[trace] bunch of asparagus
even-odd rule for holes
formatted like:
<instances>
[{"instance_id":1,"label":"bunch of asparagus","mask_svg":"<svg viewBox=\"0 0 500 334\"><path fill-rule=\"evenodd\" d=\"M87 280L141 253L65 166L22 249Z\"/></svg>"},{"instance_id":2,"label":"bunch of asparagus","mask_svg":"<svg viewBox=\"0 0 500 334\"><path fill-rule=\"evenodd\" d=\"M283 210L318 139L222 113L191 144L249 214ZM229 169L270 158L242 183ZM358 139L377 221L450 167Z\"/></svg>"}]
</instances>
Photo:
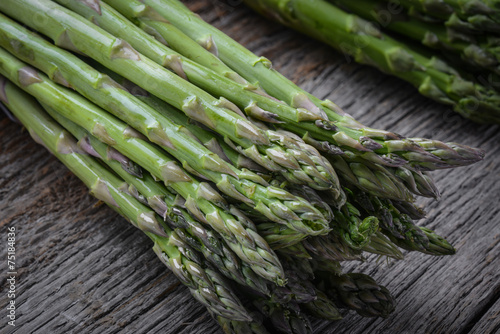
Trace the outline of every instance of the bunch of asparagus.
<instances>
[{"instance_id":1,"label":"bunch of asparagus","mask_svg":"<svg viewBox=\"0 0 500 334\"><path fill-rule=\"evenodd\" d=\"M500 86L498 82L499 67L500 7L497 1L477 0L361 0L357 1L341 0L244 0L248 5L263 14L332 46L357 62L373 66L384 72L398 77L415 86L422 95L449 106L463 116L479 123L500 123Z\"/></svg>"},{"instance_id":2,"label":"bunch of asparagus","mask_svg":"<svg viewBox=\"0 0 500 334\"><path fill-rule=\"evenodd\" d=\"M401 249L435 255L452 255L456 250L435 232L414 223L426 215L414 202L416 196L440 197L429 171L468 165L482 160L485 152L463 145L420 138L410 138L362 125L330 101L322 101L302 90L273 69L269 60L255 55L198 17L176 0L104 0L1 0L0 5L0 100L29 131L32 137L50 151L86 184L91 193L149 236L160 259L208 310L226 333L306 333L313 331L306 315L331 320L341 320L340 309L353 310L363 316L388 316L396 306L388 290L363 273L342 273L341 261L364 260L369 253L402 260Z\"/></svg>"}]
</instances>

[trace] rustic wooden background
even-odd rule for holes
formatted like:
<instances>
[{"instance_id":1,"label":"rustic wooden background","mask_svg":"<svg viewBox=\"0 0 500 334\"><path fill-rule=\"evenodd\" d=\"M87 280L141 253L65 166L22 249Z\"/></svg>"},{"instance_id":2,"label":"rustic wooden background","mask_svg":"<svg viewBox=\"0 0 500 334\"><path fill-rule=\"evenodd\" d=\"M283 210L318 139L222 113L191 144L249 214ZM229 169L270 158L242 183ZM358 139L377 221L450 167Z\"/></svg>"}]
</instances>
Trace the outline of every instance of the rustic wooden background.
<instances>
[{"instance_id":1,"label":"rustic wooden background","mask_svg":"<svg viewBox=\"0 0 500 334\"><path fill-rule=\"evenodd\" d=\"M420 136L464 143L485 149L488 155L483 162L471 167L434 173L443 195L440 202L425 201L430 214L422 223L448 238L458 248L455 256L438 258L415 253L407 254L404 261L377 264L373 261L352 264L347 268L372 275L391 290L398 301L397 310L387 319L365 319L350 313L341 321L334 323L315 321L315 333L470 333L479 334L500 332L500 167L499 126L476 125L463 119L444 107L419 96L415 89L399 80L382 74L376 70L349 62L344 56L310 39L263 19L235 1L192 0L186 3L196 12L256 53L268 57L281 72L318 97L331 99L366 124L411 136ZM0 204L1 248L0 333L220 333L217 325L159 261L151 250L152 242L107 207L97 205L80 182L42 148L34 143L20 126L0 115ZM17 316L15 329L6 325L6 237L9 226L16 226Z\"/></svg>"}]
</instances>

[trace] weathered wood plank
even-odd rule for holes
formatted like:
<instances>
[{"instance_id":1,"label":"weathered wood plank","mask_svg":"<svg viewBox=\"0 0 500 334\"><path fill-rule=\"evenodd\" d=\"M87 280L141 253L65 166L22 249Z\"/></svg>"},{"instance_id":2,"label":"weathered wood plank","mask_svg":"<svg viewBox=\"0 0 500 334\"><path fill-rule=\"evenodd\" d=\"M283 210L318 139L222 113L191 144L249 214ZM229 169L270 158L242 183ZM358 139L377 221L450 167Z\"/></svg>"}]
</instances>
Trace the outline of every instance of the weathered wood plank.
<instances>
[{"instance_id":1,"label":"weathered wood plank","mask_svg":"<svg viewBox=\"0 0 500 334\"><path fill-rule=\"evenodd\" d=\"M470 331L471 334L494 333L500 333L500 299L497 298L496 303L489 308L487 314L486 312ZM497 297L500 292L497 289Z\"/></svg>"},{"instance_id":2,"label":"weathered wood plank","mask_svg":"<svg viewBox=\"0 0 500 334\"><path fill-rule=\"evenodd\" d=\"M210 1L194 0L186 2L192 9L255 52L270 58L282 73L319 97L333 100L366 124L395 131L410 136L421 136L465 143L487 149L488 155L484 162L473 167L435 173L438 184L443 191L441 202L422 201L429 207L429 217L421 223L436 230L457 246L458 254L452 257L437 258L411 253L402 262L377 265L373 261L349 264L345 269L369 273L392 291L398 300L398 309L389 319L364 319L352 313L338 323L315 322L316 333L468 333L494 333L498 326L500 278L500 231L498 227L500 188L500 135L498 126L479 126L466 121L450 111L418 95L411 86L369 68L350 63L340 54L316 42L261 18L241 5L234 7L215 5ZM7 225L18 227L16 255L18 260L17 331L1 322L1 333L66 333L73 332L94 333L219 333L217 325L155 257L148 239L106 207L94 207L96 201L86 194L84 186L59 163L5 118L0 118L0 225L3 239ZM2 274L0 305L6 304L5 279ZM5 258L6 249L0 249L0 257Z\"/></svg>"}]
</instances>

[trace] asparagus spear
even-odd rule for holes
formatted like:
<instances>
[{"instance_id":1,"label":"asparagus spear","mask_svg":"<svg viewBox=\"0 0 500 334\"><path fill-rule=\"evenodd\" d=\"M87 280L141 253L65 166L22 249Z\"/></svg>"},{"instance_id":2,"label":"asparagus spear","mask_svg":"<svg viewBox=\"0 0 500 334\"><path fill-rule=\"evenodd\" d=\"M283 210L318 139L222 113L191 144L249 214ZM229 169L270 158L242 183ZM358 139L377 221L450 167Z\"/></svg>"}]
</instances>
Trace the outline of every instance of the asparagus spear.
<instances>
[{"instance_id":1,"label":"asparagus spear","mask_svg":"<svg viewBox=\"0 0 500 334\"><path fill-rule=\"evenodd\" d=\"M124 182L100 165L96 160L79 149L75 139L50 118L31 97L7 81L4 77L0 77L0 85L5 95L2 100L29 131L35 141L43 145L72 171L90 189L90 193L117 211L134 225L144 231L154 242L153 248L160 258L172 271L184 285L188 286L193 296L215 314L241 321L246 321L250 320L244 307L225 282L216 271L204 265L198 254L180 239L175 232L160 223L161 219L153 212L130 195L119 190Z\"/></svg>"},{"instance_id":2,"label":"asparagus spear","mask_svg":"<svg viewBox=\"0 0 500 334\"><path fill-rule=\"evenodd\" d=\"M228 164L199 143L177 125L142 103L129 94L108 77L103 75L73 56L41 39L31 35L18 25L4 17L0 17L0 29L5 37L0 43L16 55L42 69L54 78L76 88L85 95L147 136L181 161L184 167L193 173L200 174L216 184L218 188L226 194L244 202L265 215L268 219L285 224L303 233L322 234L327 223L321 213L303 199L292 195L281 189L266 187L267 183L255 174L248 172L242 172ZM29 56L29 52L36 52L39 56L34 58ZM22 45L25 52L20 52L16 45ZM88 76L82 76L83 71Z\"/></svg>"},{"instance_id":3,"label":"asparagus spear","mask_svg":"<svg viewBox=\"0 0 500 334\"><path fill-rule=\"evenodd\" d=\"M338 236L332 233L328 234L330 235L325 236L310 238L303 241L302 243L307 250L314 256L313 258L317 260L336 261L340 261L363 260L362 252L358 249L354 249L350 247Z\"/></svg>"},{"instance_id":4,"label":"asparagus spear","mask_svg":"<svg viewBox=\"0 0 500 334\"><path fill-rule=\"evenodd\" d=\"M127 37L131 41L133 45L142 46L142 50L159 63L164 64L166 59L171 56L179 57L177 54L154 40L150 40L147 35L145 36L135 31L126 20L122 18L111 9L103 4L99 8L102 15L96 16L94 10L79 2L74 2L73 0L69 3L71 8L86 16L88 18L99 23L102 27L107 29L114 34L123 37ZM404 185L390 174L390 182L384 182L386 178L382 179L382 183L377 176L378 173L384 175L385 169L378 167L371 167L377 171L374 175L367 171L362 171L363 178L356 180L356 173L360 169L356 163L352 171L341 169L348 177L354 177L354 182L358 181L362 187L364 185L372 186L371 191L375 190L378 192L388 190L387 196L391 198L406 199L411 198L411 194L405 193ZM126 3L122 2L115 3L111 1L114 6L127 13L129 17L146 20L149 24L152 20L157 23L158 27L164 25L170 28L171 25L165 22L153 20L160 15L152 13L151 7L146 8L143 4L130 1ZM286 105L271 100L271 105L266 97L256 94L250 93L247 87L240 85L237 95L231 96L225 96L234 100L240 96L245 96L249 94L253 94L251 99L256 99L268 108L272 108L276 105L284 109ZM216 80L217 85L210 83L202 86L206 89L219 89L219 95L228 92L233 92L238 84L219 76ZM186 125L186 117L183 121L179 120L180 115L175 115L177 113L155 98L148 96L145 101L150 105L162 110L164 114L170 117L176 117L176 123L181 124L189 128L189 124ZM209 73L192 62L178 58L183 63L182 67L189 79L192 71L205 74L198 76L194 76L194 80L199 79L206 80L207 77L216 77L214 73ZM429 188L428 182L419 177L413 184L412 192L416 189L415 184L420 188ZM332 190L336 198L338 190L338 182L334 179L334 187ZM294 121L288 119L284 124L285 128L287 123ZM250 100L244 103L251 104L254 103ZM137 91L135 87L129 91ZM228 153L228 157L235 156L234 154L230 155ZM222 83L229 83L229 87ZM333 171L328 174L335 175ZM420 172L411 171L414 174ZM222 148L227 145L221 144ZM192 129L192 132L199 132ZM211 139L206 139L212 143ZM240 160L241 156L236 157ZM336 163L344 162L340 157L341 162ZM233 160L233 164L237 162ZM147 16L147 19L142 16ZM328 136L328 131L325 130Z\"/></svg>"},{"instance_id":5,"label":"asparagus spear","mask_svg":"<svg viewBox=\"0 0 500 334\"><path fill-rule=\"evenodd\" d=\"M319 271L328 273L329 275L340 276L343 274L341 265L339 261L324 259L317 259L315 258L311 260L311 265L314 271L314 273L318 272ZM315 274L314 274L312 279L316 279Z\"/></svg>"},{"instance_id":6,"label":"asparagus spear","mask_svg":"<svg viewBox=\"0 0 500 334\"><path fill-rule=\"evenodd\" d=\"M381 229L390 238L392 242L404 249L411 251L419 251L427 254L436 255L451 255L455 253L455 249L444 238L440 237L432 231L428 229L424 229L416 225L408 214L402 213L396 208L390 200L381 199L374 196L367 196L361 193L350 193L349 195L353 200L360 204L364 211L379 218Z\"/></svg>"},{"instance_id":7,"label":"asparagus spear","mask_svg":"<svg viewBox=\"0 0 500 334\"><path fill-rule=\"evenodd\" d=\"M300 305L303 310L308 314L313 316L317 318L333 321L341 320L342 317L337 307L334 302L329 299L325 293L318 289L316 290L317 299L311 302Z\"/></svg>"},{"instance_id":8,"label":"asparagus spear","mask_svg":"<svg viewBox=\"0 0 500 334\"><path fill-rule=\"evenodd\" d=\"M270 334L259 320L255 320L253 316L252 318L253 321L249 322L245 321L238 321L227 318L213 314L213 312L210 312L213 318L218 322L222 329L225 334Z\"/></svg>"},{"instance_id":9,"label":"asparagus spear","mask_svg":"<svg viewBox=\"0 0 500 334\"><path fill-rule=\"evenodd\" d=\"M305 235L287 227L283 225L270 222L265 222L256 224L258 232L268 243L272 249L279 249L297 244L307 238Z\"/></svg>"},{"instance_id":10,"label":"asparagus spear","mask_svg":"<svg viewBox=\"0 0 500 334\"><path fill-rule=\"evenodd\" d=\"M442 237L438 235L433 231L427 228L419 226L419 228L427 237L429 241L429 245L426 249L421 251L422 252L431 255L452 255L456 253L455 248L446 240Z\"/></svg>"},{"instance_id":11,"label":"asparagus spear","mask_svg":"<svg viewBox=\"0 0 500 334\"><path fill-rule=\"evenodd\" d=\"M338 233L343 241L350 247L354 249L360 249L369 244L371 237L378 229L379 220L374 216L370 216L362 218L359 210L351 203L347 202L340 210L334 210L335 220L332 224L333 231L330 233Z\"/></svg>"},{"instance_id":12,"label":"asparagus spear","mask_svg":"<svg viewBox=\"0 0 500 334\"><path fill-rule=\"evenodd\" d=\"M430 59L409 49L404 45L385 35L369 23L356 16L351 15L324 1L290 0L286 8L279 6L277 0L263 0L247 3L255 9L266 14L274 13L281 23L306 33L345 52L359 62L375 66L384 72L393 74L409 82L419 89L420 93L435 100L452 106L455 111L472 120L485 123L492 122L500 122L500 96L495 92L479 85L464 80L458 76L450 74L447 69L442 70L443 64L434 59ZM446 149L451 153L455 150Z\"/></svg>"},{"instance_id":13,"label":"asparagus spear","mask_svg":"<svg viewBox=\"0 0 500 334\"><path fill-rule=\"evenodd\" d=\"M332 155L328 157L333 166L337 171L343 181L365 191L382 197L405 201L413 201L413 197L412 192L415 193L417 188L428 189L427 183L421 184L422 179L412 179L417 181L413 184L407 182L399 177L392 170L371 162L367 162L350 155L345 158L338 156ZM416 172L410 170L410 179ZM400 168L401 171L407 171L407 169ZM405 183L410 185L406 187Z\"/></svg>"},{"instance_id":14,"label":"asparagus spear","mask_svg":"<svg viewBox=\"0 0 500 334\"><path fill-rule=\"evenodd\" d=\"M285 255L292 256L298 261L302 259L311 259L312 257L309 253L301 243L298 243L294 245L281 248L278 251L279 254Z\"/></svg>"},{"instance_id":15,"label":"asparagus spear","mask_svg":"<svg viewBox=\"0 0 500 334\"><path fill-rule=\"evenodd\" d=\"M392 242L389 238L379 231L378 231L373 235L371 236L370 241L367 245L362 248L362 250L373 254L377 254L382 256L386 256L394 259L401 260L405 257L398 248L396 244Z\"/></svg>"},{"instance_id":16,"label":"asparagus spear","mask_svg":"<svg viewBox=\"0 0 500 334\"><path fill-rule=\"evenodd\" d=\"M251 321L247 311L241 306L239 301L232 291L227 288L228 284L216 270L206 266L196 253L186 244L173 231L169 239L161 238L152 234L152 238L155 243L153 249L162 262L180 278L182 283L188 286L193 296L202 303L207 305L213 312L223 317L233 319L237 321ZM237 309L241 315L234 314Z\"/></svg>"},{"instance_id":17,"label":"asparagus spear","mask_svg":"<svg viewBox=\"0 0 500 334\"><path fill-rule=\"evenodd\" d=\"M146 4L151 6L166 19L194 40L201 42L209 37L216 46L221 60L248 80L254 85L260 84L269 94L295 107L300 107L321 114L325 113L338 129L342 130L336 138L348 147L355 147L359 148L365 144L369 147L375 141L385 147L376 151L382 153L395 153L384 156L389 162L396 163L395 155L410 159L410 163L418 164L421 160L438 159L442 156L441 162L447 162L451 155L455 156L453 160L453 165L468 164L482 159L484 152L468 148L469 154L463 157L452 148L439 144L443 151L435 151L430 156L417 144L396 134L363 126L329 100L322 101L301 89L276 71L272 69L270 61L262 57L258 57L212 26L204 22L177 0L145 0ZM301 136L310 137L310 133L298 132ZM472 159L468 155L473 155L477 157ZM361 141L351 141L357 138ZM334 140L337 146L341 146ZM444 167L440 163L440 168Z\"/></svg>"},{"instance_id":18,"label":"asparagus spear","mask_svg":"<svg viewBox=\"0 0 500 334\"><path fill-rule=\"evenodd\" d=\"M204 224L208 224L223 237L234 252L244 261L248 263L257 274L274 281L281 285L285 283L283 271L277 257L265 241L256 231L254 224L245 217L233 206L228 206L224 199L206 183L200 183L176 164L174 160L158 148L144 141L139 134L129 127L73 92L53 83L44 76L13 57L4 50L0 48L0 73L45 104L51 107L64 116L76 123L101 140L114 148L147 170L156 178L162 180L186 200L183 204L190 213Z\"/></svg>"},{"instance_id":19,"label":"asparagus spear","mask_svg":"<svg viewBox=\"0 0 500 334\"><path fill-rule=\"evenodd\" d=\"M395 303L393 298L385 287L378 285L370 276L357 273L344 274L340 276L332 275L327 272L316 272L318 286L337 306L354 310L359 314L366 317L387 317L395 310Z\"/></svg>"},{"instance_id":20,"label":"asparagus spear","mask_svg":"<svg viewBox=\"0 0 500 334\"><path fill-rule=\"evenodd\" d=\"M406 214L412 219L417 220L425 218L428 214L421 207L413 203L404 202L396 201L391 201L395 208L397 208L400 212L401 213Z\"/></svg>"},{"instance_id":21,"label":"asparagus spear","mask_svg":"<svg viewBox=\"0 0 500 334\"><path fill-rule=\"evenodd\" d=\"M136 93L137 98L144 102L167 118L189 130L192 137L196 138L200 142L208 149L219 156L222 159L243 170L249 169L257 173L266 180L271 181L270 185L283 189L301 198L307 198L309 203L312 204L329 222L334 218L330 208L317 196L311 188L304 186L300 186L294 183L289 184L280 177L266 171L256 164L230 147L218 136L212 132L204 129L196 122L189 119L183 114L167 104L163 101L145 92L137 90L137 87L129 82L124 82L124 86L131 91ZM328 197L336 207L341 207L344 203L346 197L342 194L339 198L339 194L343 190L329 189L326 193ZM263 218L267 221L267 216ZM117 81L121 82L119 77ZM275 182L279 180L284 182ZM296 190L303 189L300 191Z\"/></svg>"},{"instance_id":22,"label":"asparagus spear","mask_svg":"<svg viewBox=\"0 0 500 334\"><path fill-rule=\"evenodd\" d=\"M464 35L449 32L443 24L423 22L405 15L392 15L389 20L385 19L382 15L387 12L387 2L380 0L373 1L367 0L362 0L354 2L343 0L333 0L332 2L358 15L367 20L374 20L379 23L383 23L383 26L395 32L416 40L429 47L455 53L465 62L473 66L483 68L499 74L500 70L499 62L500 58L500 54L496 47L489 46L487 42L476 41L476 38L459 38Z\"/></svg>"},{"instance_id":23,"label":"asparagus spear","mask_svg":"<svg viewBox=\"0 0 500 334\"><path fill-rule=\"evenodd\" d=\"M271 322L273 327L281 333L292 334L307 334L312 333L312 327L307 317L302 315L298 306L292 303L283 304L277 303L261 298L254 298L253 303Z\"/></svg>"},{"instance_id":24,"label":"asparagus spear","mask_svg":"<svg viewBox=\"0 0 500 334\"><path fill-rule=\"evenodd\" d=\"M310 279L308 272L304 272L298 269L300 265L297 265L293 257L281 254L280 259L283 264L288 281L286 287L277 287L274 292L275 298L271 298L271 300L281 303L293 302L299 304L308 303L314 301L316 298L316 290ZM305 261L297 261L300 262L307 262Z\"/></svg>"},{"instance_id":25,"label":"asparagus spear","mask_svg":"<svg viewBox=\"0 0 500 334\"><path fill-rule=\"evenodd\" d=\"M494 0L427 0L402 0L399 3L413 12L421 12L432 17L446 21L446 25L455 29L476 32L481 31L487 32L500 33L500 24L498 3Z\"/></svg>"},{"instance_id":26,"label":"asparagus spear","mask_svg":"<svg viewBox=\"0 0 500 334\"><path fill-rule=\"evenodd\" d=\"M177 72L182 77L215 96L227 98L251 116L268 120L269 111L277 107L288 108L297 113L298 111L263 95L260 91L254 92L249 84L241 84L206 68L182 56L159 42L136 26L109 6L103 3L97 5L100 14L96 16L96 10L95 6L90 7L82 2L74 0L55 0L90 20L116 37L124 39L140 52L160 65ZM327 160L320 155L315 149L302 142L295 152L291 147L288 153L292 153L299 157L302 151L308 154L309 162L301 164L302 172L296 171L284 173L291 182L302 184L306 183L315 188L320 189L340 188L335 172ZM130 3L119 2L122 6L130 8ZM267 130L268 135L278 136L276 134ZM140 7L146 7L139 3ZM306 158L302 157L298 162Z\"/></svg>"},{"instance_id":27,"label":"asparagus spear","mask_svg":"<svg viewBox=\"0 0 500 334\"><path fill-rule=\"evenodd\" d=\"M286 105L270 100L264 96L254 94L252 98L258 102L257 105L263 107L268 111L272 111L276 114L276 118L283 121L279 126L285 128L295 128L287 126L291 123L297 126L305 126L304 130L309 133L318 132L322 134L324 138L331 138L332 135L331 130L327 130L320 126L313 124L305 119L300 122L296 121L307 116L298 117L292 108L286 108ZM180 34L178 31L172 33L169 29L171 24L162 21L158 14L154 13L152 9L139 2L133 0L125 3L120 1L108 0L108 2L118 9L130 19L134 19L139 21L142 27L149 26L154 21L156 32L161 31L163 26L169 27L162 35L167 39L172 38L171 35L176 36ZM203 88L218 96L223 95L232 101L236 101L243 96L248 95L248 87L241 86L237 94L231 96L223 94L231 93L234 89L235 83L232 84L232 89L229 80L224 81L227 85L226 87L219 77L217 86L212 84L202 85ZM152 54L147 54L161 64L164 56L160 56L164 53L170 51L155 51L144 42L147 38L138 34L139 36L135 38L137 47L144 45L141 49L145 53L149 50ZM118 24L113 24L117 19L116 15L109 19L102 14L101 20L112 33L117 34L126 30L120 28ZM385 164L390 163L385 159L381 159L377 155L364 152L364 158L373 160L380 163ZM87 18L95 18L87 8L78 5L81 13L87 12ZM190 66L183 66L184 70L189 78L189 68L194 65L185 59L182 62ZM395 193L401 196L398 198L404 198L401 192L390 192L391 198L397 198ZM252 104L252 99L244 102L239 102L240 107L247 105ZM377 183L377 190L381 187L380 182L373 181L370 183ZM332 145L327 145L327 151L333 151ZM317 115L316 118L310 116L309 118L318 120ZM127 29L127 36L128 36L131 29ZM104 7L102 6L100 11L104 12ZM200 54L197 59L204 58ZM274 117L270 120L266 119L263 120L273 121ZM156 49L162 49L161 45ZM304 109L296 109L302 112ZM197 52L203 54L199 49ZM318 147L324 148L322 144ZM204 52L205 55L210 53ZM202 76L204 79L207 75ZM250 115L256 117L258 115ZM393 187L390 191L394 191ZM219 68L216 65L215 69ZM404 188L400 185L399 188Z\"/></svg>"},{"instance_id":28,"label":"asparagus spear","mask_svg":"<svg viewBox=\"0 0 500 334\"><path fill-rule=\"evenodd\" d=\"M44 107L49 114L78 140L79 147L84 151L99 158L128 184L124 190L137 199L150 207L175 229L178 236L196 250L201 253L225 276L240 284L249 286L265 295L269 295L268 282L256 275L246 263L241 263L239 259L234 252L227 248L224 240L211 229L200 224L185 210L175 206L179 199L163 185L155 181L147 171L142 172L142 178L130 174L129 168L123 168L124 160L127 167L133 164L129 159L107 145L103 143L74 123L63 117L49 107Z\"/></svg>"},{"instance_id":29,"label":"asparagus spear","mask_svg":"<svg viewBox=\"0 0 500 334\"><path fill-rule=\"evenodd\" d=\"M196 125L188 122L186 117L182 115L158 100L151 96L144 96L140 98L163 114L174 120L177 124L181 124L196 133L197 138L208 147L213 147L215 152L220 151L222 148L223 153L218 153L227 157L234 164L240 167L240 163L251 168L241 157L221 142L214 148L214 136L208 132L201 129L196 129ZM311 192L306 193L300 190L306 190L307 188L292 187L290 190L297 195L304 198L308 198L309 202L317 207L317 208L325 205L323 201L324 197L320 198L319 201L314 201L318 196ZM267 234L280 234L280 231L286 231L278 227L274 227L272 224L268 227L273 229L275 233L264 233ZM426 180L426 176L420 173L411 173L409 177L422 177L422 180ZM437 197L436 192L438 191L431 187L431 196ZM357 168L361 171L364 171L362 166L359 162L359 167L352 167L353 171ZM418 191L415 180L412 180L414 191ZM373 190L374 192L380 190L375 183ZM391 179L387 181L380 176L378 177L387 183L391 182ZM268 226L266 225L262 225L262 230ZM328 208L321 212L324 212L331 209ZM299 193L295 193L294 189L299 191ZM420 181L419 184L423 184L425 182ZM329 215L325 213L324 214L327 218ZM360 175L367 175L365 174L357 173ZM411 198L409 194L407 198ZM429 194L427 191L425 195Z\"/></svg>"},{"instance_id":30,"label":"asparagus spear","mask_svg":"<svg viewBox=\"0 0 500 334\"><path fill-rule=\"evenodd\" d=\"M346 179L367 191L384 195L389 198L411 200L411 196L405 188L404 183L410 191L422 196L439 197L439 193L432 181L428 176L416 171L400 168L392 170L371 164L365 159L352 159L349 155L340 157L332 156L331 160L338 172ZM208 32L217 37L219 41L223 41L221 50L225 49L228 57L232 57L233 51L229 53L229 49L234 50L240 50L239 55L244 61L237 59L239 68L245 68L254 72L260 69L268 75L274 75L281 84L278 88L287 87L285 79L274 71L261 67L256 57L216 29L202 22L184 7L175 2L163 3L156 2L157 10L163 10L162 13L171 20L181 20L176 22L194 38L199 36L200 31ZM443 148L447 146L434 141L435 149L427 148L438 156L445 151L435 150L439 146ZM183 24L182 18L194 23L198 29L194 30ZM320 147L332 147L315 142ZM172 35L164 35L165 39L169 39ZM245 64L252 64L250 70ZM367 170L367 164L372 170ZM270 86L273 90L277 87ZM220 57L224 57L222 51ZM328 106L334 106L330 102ZM388 132L385 137L389 138ZM201 57L201 53L197 58ZM228 58L227 61L232 61Z\"/></svg>"},{"instance_id":31,"label":"asparagus spear","mask_svg":"<svg viewBox=\"0 0 500 334\"><path fill-rule=\"evenodd\" d=\"M53 39L58 46L85 54L158 96L200 122L222 134L228 142L243 154L255 160L267 168L305 183L313 181L308 175L313 173L318 180L324 178L316 168L316 164L295 140L261 130L247 120L239 109L225 99L217 99L139 53L125 41L117 38L65 8L47 0L40 1L30 0L14 1L8 0L2 3L0 9L12 17L16 18L36 29ZM41 24L36 20L27 20L28 13L36 14L42 12L51 24ZM175 58L168 61L179 64Z\"/></svg>"}]
</instances>

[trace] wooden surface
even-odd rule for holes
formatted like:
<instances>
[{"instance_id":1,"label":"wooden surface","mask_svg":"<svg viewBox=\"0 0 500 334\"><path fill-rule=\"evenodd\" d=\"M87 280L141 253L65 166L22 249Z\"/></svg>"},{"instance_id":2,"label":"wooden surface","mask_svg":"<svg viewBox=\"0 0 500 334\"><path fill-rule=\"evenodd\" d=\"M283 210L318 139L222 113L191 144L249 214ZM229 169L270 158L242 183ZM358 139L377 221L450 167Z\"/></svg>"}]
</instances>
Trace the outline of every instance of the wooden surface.
<instances>
[{"instance_id":1,"label":"wooden surface","mask_svg":"<svg viewBox=\"0 0 500 334\"><path fill-rule=\"evenodd\" d=\"M443 196L440 202L424 201L430 214L422 223L448 238L457 248L456 256L437 258L415 253L407 254L404 261L376 264L374 259L366 263L353 263L346 268L372 275L391 290L398 302L397 310L387 319L365 319L351 313L337 323L315 321L315 333L433 333L479 334L500 332L500 146L499 126L479 126L466 121L444 107L419 96L413 88L397 79L384 75L373 69L348 62L345 57L327 47L273 23L267 22L235 1L193 1L187 2L193 10L256 53L268 57L281 72L318 97L331 99L366 124L411 136L419 136L459 142L487 150L487 158L476 166L434 173ZM217 325L159 261L151 250L152 242L107 207L97 206L82 184L42 148L34 143L22 128L0 115L0 204L1 248L0 333L201 333L205 334L220 333ZM16 327L6 326L6 247L7 227L16 226L16 264L17 270Z\"/></svg>"}]
</instances>

